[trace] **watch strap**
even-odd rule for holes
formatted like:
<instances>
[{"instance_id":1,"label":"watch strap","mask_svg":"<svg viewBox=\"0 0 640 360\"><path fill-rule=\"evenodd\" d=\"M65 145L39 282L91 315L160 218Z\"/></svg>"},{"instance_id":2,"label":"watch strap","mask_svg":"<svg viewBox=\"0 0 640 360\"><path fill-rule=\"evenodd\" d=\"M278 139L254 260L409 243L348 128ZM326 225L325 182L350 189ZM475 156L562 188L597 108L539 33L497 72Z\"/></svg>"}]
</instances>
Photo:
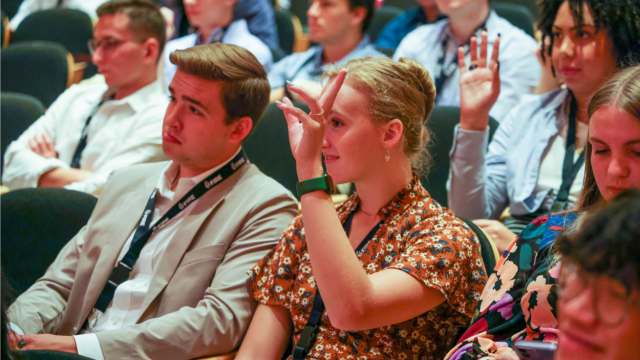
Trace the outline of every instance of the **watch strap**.
<instances>
[{"instance_id":1,"label":"watch strap","mask_svg":"<svg viewBox=\"0 0 640 360\"><path fill-rule=\"evenodd\" d=\"M319 190L323 190L328 194L334 194L334 185L332 179L328 174L324 174L324 175L320 177L307 180L297 183L296 187L298 198L307 193Z\"/></svg>"}]
</instances>

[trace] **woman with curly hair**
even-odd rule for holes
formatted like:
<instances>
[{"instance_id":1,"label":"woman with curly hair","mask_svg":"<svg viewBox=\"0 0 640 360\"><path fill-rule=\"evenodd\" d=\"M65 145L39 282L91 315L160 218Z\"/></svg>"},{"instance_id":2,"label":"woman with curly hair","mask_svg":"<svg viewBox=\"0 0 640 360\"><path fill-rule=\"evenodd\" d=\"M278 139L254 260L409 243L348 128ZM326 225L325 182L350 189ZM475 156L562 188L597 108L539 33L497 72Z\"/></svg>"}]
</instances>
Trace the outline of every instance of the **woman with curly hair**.
<instances>
[{"instance_id":1,"label":"woman with curly hair","mask_svg":"<svg viewBox=\"0 0 640 360\"><path fill-rule=\"evenodd\" d=\"M622 70L595 92L587 108L588 136L585 152L585 173L583 189L575 211L556 213L539 217L526 227L508 247L499 261L482 294L470 327L463 335L460 342L447 356L446 360L463 360L484 358L506 360L519 359L512 348L516 340L556 342L558 338L557 282L560 267L552 247L554 240L559 233L578 224L584 215L613 199L624 190L640 187L640 65Z\"/></svg>"},{"instance_id":2,"label":"woman with curly hair","mask_svg":"<svg viewBox=\"0 0 640 360\"><path fill-rule=\"evenodd\" d=\"M579 197L584 170L584 153L588 124L587 107L592 94L618 70L634 63L640 62L640 2L636 0L543 0L539 3L541 10L539 28L543 34L542 49L545 61L551 61L553 73L567 86L545 94L525 97L501 123L487 150L489 112L500 92L500 83L493 81L494 72L487 68L482 55L471 59L471 67L481 67L464 73L460 80L461 112L460 124L456 129L454 146L451 153L451 179L449 185L449 206L457 215L474 220L491 236L502 251L525 226L542 214L569 209ZM508 206L511 215L503 224L497 220Z\"/></svg>"}]
</instances>

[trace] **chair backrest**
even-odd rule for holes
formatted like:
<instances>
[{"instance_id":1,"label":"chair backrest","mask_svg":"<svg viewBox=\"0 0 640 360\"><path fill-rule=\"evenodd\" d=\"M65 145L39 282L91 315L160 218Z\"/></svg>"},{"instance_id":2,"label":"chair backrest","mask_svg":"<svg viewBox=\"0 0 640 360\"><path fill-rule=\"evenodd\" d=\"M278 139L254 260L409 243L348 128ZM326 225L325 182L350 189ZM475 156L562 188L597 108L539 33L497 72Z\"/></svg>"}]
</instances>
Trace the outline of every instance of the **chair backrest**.
<instances>
[{"instance_id":1,"label":"chair backrest","mask_svg":"<svg viewBox=\"0 0 640 360\"><path fill-rule=\"evenodd\" d=\"M529 35L534 37L534 31L533 24L535 21L535 17L526 6L510 3L492 2L489 4L496 12L501 17L505 19L515 26L519 28Z\"/></svg>"},{"instance_id":2,"label":"chair backrest","mask_svg":"<svg viewBox=\"0 0 640 360\"><path fill-rule=\"evenodd\" d=\"M306 14L309 7L309 2L307 1L293 0L292 2L291 0L291 5L289 10L299 19L302 25L306 25L307 23L307 16Z\"/></svg>"},{"instance_id":3,"label":"chair backrest","mask_svg":"<svg viewBox=\"0 0 640 360\"><path fill-rule=\"evenodd\" d=\"M285 10L275 9L275 18L279 41L280 47L285 53L287 55L291 54L293 50L295 38L295 30L294 25L292 19L294 15L291 11Z\"/></svg>"},{"instance_id":4,"label":"chair backrest","mask_svg":"<svg viewBox=\"0 0 640 360\"><path fill-rule=\"evenodd\" d=\"M48 41L60 44L69 52L73 54L89 54L88 42L93 36L93 27L91 19L88 14L82 11L71 9L50 9L36 12L26 17L20 24L14 33L12 39L12 43L16 43L28 41Z\"/></svg>"},{"instance_id":5,"label":"chair backrest","mask_svg":"<svg viewBox=\"0 0 640 360\"><path fill-rule=\"evenodd\" d=\"M499 3L506 3L520 5L526 7L529 11L529 13L533 16L532 20L535 24L539 15L539 9L536 4L537 0L500 0L498 1L494 1L490 4L493 5Z\"/></svg>"},{"instance_id":6,"label":"chair backrest","mask_svg":"<svg viewBox=\"0 0 640 360\"><path fill-rule=\"evenodd\" d=\"M0 105L1 103L0 117L1 125L0 140L2 163L4 162L5 151L11 142L15 140L36 120L44 114L45 109L41 102L33 96L23 94L2 92L0 95Z\"/></svg>"},{"instance_id":7,"label":"chair backrest","mask_svg":"<svg viewBox=\"0 0 640 360\"><path fill-rule=\"evenodd\" d=\"M385 0L384 5L387 6L392 6L397 7L403 10L406 10L410 8L418 6L418 5L415 0Z\"/></svg>"},{"instance_id":8,"label":"chair backrest","mask_svg":"<svg viewBox=\"0 0 640 360\"><path fill-rule=\"evenodd\" d=\"M9 18L13 18L16 15L17 11L23 0L2 0L1 2L1 6L2 10Z\"/></svg>"},{"instance_id":9,"label":"chair backrest","mask_svg":"<svg viewBox=\"0 0 640 360\"><path fill-rule=\"evenodd\" d=\"M69 68L74 64L71 56L62 45L54 43L36 41L38 42L28 42L12 45L3 50L1 54L1 87L2 91L22 93L37 97L47 109L57 97L70 85L73 73Z\"/></svg>"},{"instance_id":10,"label":"chair backrest","mask_svg":"<svg viewBox=\"0 0 640 360\"><path fill-rule=\"evenodd\" d=\"M471 221L463 218L457 217L473 230L479 240L481 248L481 254L483 261L487 273L487 277L494 273L497 262L499 259L499 255L495 246L492 241L481 228Z\"/></svg>"},{"instance_id":11,"label":"chair backrest","mask_svg":"<svg viewBox=\"0 0 640 360\"><path fill-rule=\"evenodd\" d=\"M2 251L1 255L2 265L5 274L18 293L22 293L38 279L42 276L65 244L86 224L97 202L97 198L85 193L57 188L34 188L11 191L1 196L0 211L2 218L1 236L2 240Z\"/></svg>"},{"instance_id":12,"label":"chair backrest","mask_svg":"<svg viewBox=\"0 0 640 360\"><path fill-rule=\"evenodd\" d=\"M376 10L367 33L369 36L372 43L376 42L380 33L386 24L392 20L403 12L403 10L397 7L391 6L384 6Z\"/></svg>"},{"instance_id":13,"label":"chair backrest","mask_svg":"<svg viewBox=\"0 0 640 360\"><path fill-rule=\"evenodd\" d=\"M271 47L269 47L270 50L272 55L273 63L276 63L285 57L286 57L286 54L284 50L279 47L275 48Z\"/></svg>"},{"instance_id":14,"label":"chair backrest","mask_svg":"<svg viewBox=\"0 0 640 360\"><path fill-rule=\"evenodd\" d=\"M0 12L1 14L0 32L0 36L2 36L2 42L0 45L3 48L7 46L8 45L9 35L9 19L5 14L4 12Z\"/></svg>"},{"instance_id":15,"label":"chair backrest","mask_svg":"<svg viewBox=\"0 0 640 360\"><path fill-rule=\"evenodd\" d=\"M430 171L426 177L421 177L421 182L432 198L442 205L447 207L448 199L446 184L449 176L450 164L449 153L453 145L454 127L459 123L460 117L460 109L456 107L443 107L435 106L427 122L427 127L431 133L431 142L427 145L433 161ZM489 138L490 140L499 124L496 120L490 118L489 123Z\"/></svg>"},{"instance_id":16,"label":"chair backrest","mask_svg":"<svg viewBox=\"0 0 640 360\"><path fill-rule=\"evenodd\" d=\"M243 145L249 159L254 164L265 174L273 178L295 195L296 191L297 178L296 163L291 151L289 143L287 124L282 110L278 109L275 104L270 104L261 119L255 131L247 140ZM309 112L308 106L301 104L295 104L304 111Z\"/></svg>"}]
</instances>

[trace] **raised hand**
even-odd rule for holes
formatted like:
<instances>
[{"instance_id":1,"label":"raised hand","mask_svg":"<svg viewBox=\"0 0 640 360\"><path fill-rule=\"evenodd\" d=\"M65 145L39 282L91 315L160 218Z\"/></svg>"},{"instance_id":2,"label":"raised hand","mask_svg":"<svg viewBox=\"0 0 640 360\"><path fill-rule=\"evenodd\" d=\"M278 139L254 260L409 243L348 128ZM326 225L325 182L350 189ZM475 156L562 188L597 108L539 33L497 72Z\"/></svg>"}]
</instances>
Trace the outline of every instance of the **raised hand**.
<instances>
[{"instance_id":1,"label":"raised hand","mask_svg":"<svg viewBox=\"0 0 640 360\"><path fill-rule=\"evenodd\" d=\"M294 106L288 98L283 99L283 102L276 102L278 107L283 110L288 126L290 144L293 155L296 160L299 182L321 176L323 172L322 165L322 147L326 122L335 100L346 76L347 70L341 70L333 82L329 82L326 89L319 98L311 94L300 86L289 83L288 87L289 91L295 93L306 102L311 110L309 114Z\"/></svg>"},{"instance_id":2,"label":"raised hand","mask_svg":"<svg viewBox=\"0 0 640 360\"><path fill-rule=\"evenodd\" d=\"M31 150L37 154L45 158L57 158L58 154L55 148L54 142L48 133L45 132L41 135L37 135L33 138L29 140L29 145Z\"/></svg>"},{"instance_id":3,"label":"raised hand","mask_svg":"<svg viewBox=\"0 0 640 360\"><path fill-rule=\"evenodd\" d=\"M487 32L483 31L481 36L480 55L478 58L477 39L473 36L470 43L471 69L468 71L463 48L459 48L458 53L458 59L460 75L460 100L461 114L460 125L462 129L483 131L488 127L489 111L495 103L500 93L500 81L498 59L499 52L500 34L496 39L493 45L492 57L488 61L487 52L488 43L487 36Z\"/></svg>"}]
</instances>

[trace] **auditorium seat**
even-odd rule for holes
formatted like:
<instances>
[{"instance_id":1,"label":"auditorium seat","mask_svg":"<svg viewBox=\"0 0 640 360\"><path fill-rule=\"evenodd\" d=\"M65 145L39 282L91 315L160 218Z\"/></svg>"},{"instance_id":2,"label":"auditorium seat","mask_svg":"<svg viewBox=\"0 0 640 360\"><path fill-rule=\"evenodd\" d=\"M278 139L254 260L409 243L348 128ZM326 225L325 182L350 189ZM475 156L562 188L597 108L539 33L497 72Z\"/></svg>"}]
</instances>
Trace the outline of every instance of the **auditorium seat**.
<instances>
[{"instance_id":1,"label":"auditorium seat","mask_svg":"<svg viewBox=\"0 0 640 360\"><path fill-rule=\"evenodd\" d=\"M374 17L373 17L369 28L366 33L368 34L372 43L374 43L377 41L379 34L385 26L385 25L403 12L403 10L397 7L391 6L383 6L375 11Z\"/></svg>"},{"instance_id":2,"label":"auditorium seat","mask_svg":"<svg viewBox=\"0 0 640 360\"><path fill-rule=\"evenodd\" d=\"M1 24L0 35L2 38L2 42L1 47L3 48L7 46L8 44L10 34L9 27L9 19L5 14L4 12L1 12Z\"/></svg>"},{"instance_id":3,"label":"auditorium seat","mask_svg":"<svg viewBox=\"0 0 640 360\"><path fill-rule=\"evenodd\" d=\"M477 225L471 221L463 218L457 217L461 220L468 226L470 227L472 231L476 234L480 243L481 249L481 254L485 268L487 273L487 277L494 273L497 262L500 258L500 255L495 244L488 234Z\"/></svg>"},{"instance_id":4,"label":"auditorium seat","mask_svg":"<svg viewBox=\"0 0 640 360\"><path fill-rule=\"evenodd\" d=\"M44 114L45 109L41 102L33 96L16 93L9 93L1 92L0 99L1 108L0 112L1 128L0 137L2 164L4 166L4 159L5 151L12 141L16 140L36 120Z\"/></svg>"},{"instance_id":5,"label":"auditorium seat","mask_svg":"<svg viewBox=\"0 0 640 360\"><path fill-rule=\"evenodd\" d=\"M41 277L63 247L87 222L97 202L97 197L81 192L58 188L32 188L13 190L1 196L0 207L2 248L1 259L3 271L19 295L27 289Z\"/></svg>"},{"instance_id":6,"label":"auditorium seat","mask_svg":"<svg viewBox=\"0 0 640 360\"><path fill-rule=\"evenodd\" d=\"M280 47L284 51L286 55L290 55L293 51L295 40L295 29L293 19L295 15L291 11L282 9L275 9L275 19L279 41Z\"/></svg>"},{"instance_id":7,"label":"auditorium seat","mask_svg":"<svg viewBox=\"0 0 640 360\"><path fill-rule=\"evenodd\" d=\"M491 2L490 5L500 17L502 17L508 21L513 25L519 28L532 37L534 37L534 28L533 24L535 21L535 17L528 8L522 5L499 2Z\"/></svg>"},{"instance_id":8,"label":"auditorium seat","mask_svg":"<svg viewBox=\"0 0 640 360\"><path fill-rule=\"evenodd\" d=\"M40 100L45 107L49 107L53 102L73 81L73 70L74 62L72 57L61 44L39 41L14 44L3 49L1 56L1 91L22 93L34 96Z\"/></svg>"},{"instance_id":9,"label":"auditorium seat","mask_svg":"<svg viewBox=\"0 0 640 360\"><path fill-rule=\"evenodd\" d=\"M431 139L430 144L427 145L432 158L432 165L428 175L421 177L421 182L432 198L442 205L447 206L448 197L446 187L446 183L449 177L450 164L449 153L453 144L454 127L459 123L460 117L460 109L456 107L443 107L435 106L427 122L427 127L430 131ZM489 126L489 141L498 127L498 122L490 117Z\"/></svg>"}]
</instances>

